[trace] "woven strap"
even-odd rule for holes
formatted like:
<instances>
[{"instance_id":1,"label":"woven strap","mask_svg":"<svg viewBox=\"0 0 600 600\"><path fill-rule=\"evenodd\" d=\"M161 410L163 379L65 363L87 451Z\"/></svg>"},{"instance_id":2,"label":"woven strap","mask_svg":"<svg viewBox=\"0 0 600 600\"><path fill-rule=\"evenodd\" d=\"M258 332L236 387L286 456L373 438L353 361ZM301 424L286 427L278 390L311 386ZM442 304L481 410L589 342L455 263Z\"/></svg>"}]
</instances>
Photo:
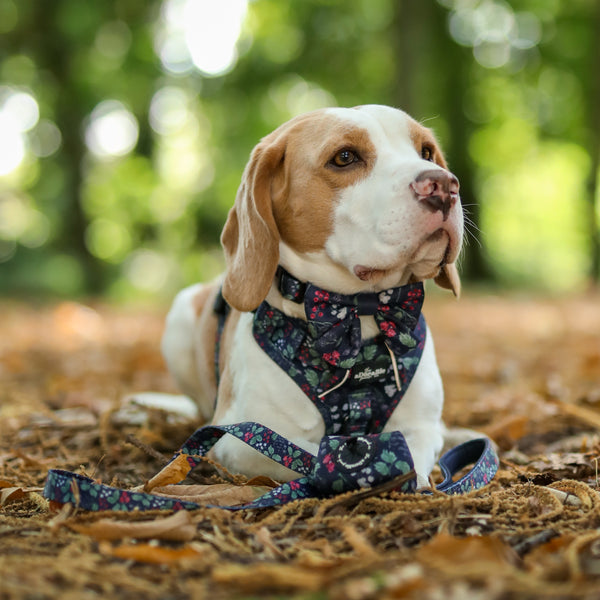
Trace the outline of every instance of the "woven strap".
<instances>
[{"instance_id":1,"label":"woven strap","mask_svg":"<svg viewBox=\"0 0 600 600\"><path fill-rule=\"evenodd\" d=\"M190 468L182 470L181 480L191 470L224 434L232 435L276 462L298 473L301 477L282 484L250 503L239 506L219 506L231 510L270 507L309 497L325 497L362 488L374 487L396 479L400 482L398 491L413 492L417 486L411 454L404 438L399 431L361 436L325 436L322 440L316 457L261 424L247 422L233 425L209 426L198 429L174 456L171 461L181 461L182 455ZM175 510L200 508L198 504L148 493L124 490L98 483L89 478L62 470L50 470L43 493L49 500L63 504L70 503L86 510L116 510L123 511L164 509ZM468 442L453 449L440 459L440 465L446 478L437 488L451 495L483 487L492 479L498 467L498 459L489 440L480 439ZM453 475L474 462L472 470L457 481L452 481Z\"/></svg>"},{"instance_id":2,"label":"woven strap","mask_svg":"<svg viewBox=\"0 0 600 600\"><path fill-rule=\"evenodd\" d=\"M443 482L438 485L436 489L451 495L465 493L486 486L494 477L499 467L499 460L490 438L478 438L463 443L446 452L440 459L438 463L445 478ZM474 465L467 473L454 481L455 475L470 465Z\"/></svg>"},{"instance_id":3,"label":"woven strap","mask_svg":"<svg viewBox=\"0 0 600 600\"><path fill-rule=\"evenodd\" d=\"M215 377L217 388L220 380L220 363L221 345L226 321L231 309L222 294L222 289L220 288L215 298L213 306L213 311L217 318L217 327L215 335L214 367ZM216 397L215 399L215 406L216 404Z\"/></svg>"}]
</instances>

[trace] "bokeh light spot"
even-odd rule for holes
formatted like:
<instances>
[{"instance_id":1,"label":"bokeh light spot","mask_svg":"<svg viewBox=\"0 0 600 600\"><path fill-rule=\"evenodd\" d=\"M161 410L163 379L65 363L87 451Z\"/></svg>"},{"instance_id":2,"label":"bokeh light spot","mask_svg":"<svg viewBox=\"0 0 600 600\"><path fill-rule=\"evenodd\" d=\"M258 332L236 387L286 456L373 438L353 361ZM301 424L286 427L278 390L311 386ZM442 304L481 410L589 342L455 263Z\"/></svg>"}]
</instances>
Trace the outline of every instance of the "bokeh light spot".
<instances>
[{"instance_id":1,"label":"bokeh light spot","mask_svg":"<svg viewBox=\"0 0 600 600\"><path fill-rule=\"evenodd\" d=\"M52 121L45 119L41 119L38 123L32 133L30 140L30 150L37 156L43 158L51 156L57 152L61 145L62 141L62 135L59 128Z\"/></svg>"},{"instance_id":2,"label":"bokeh light spot","mask_svg":"<svg viewBox=\"0 0 600 600\"><path fill-rule=\"evenodd\" d=\"M125 268L126 277L135 287L142 290L155 292L165 285L171 270L170 260L166 256L151 250L144 249L134 252L128 259Z\"/></svg>"},{"instance_id":3,"label":"bokeh light spot","mask_svg":"<svg viewBox=\"0 0 600 600\"><path fill-rule=\"evenodd\" d=\"M188 96L184 90L173 86L166 86L157 91L154 95L151 102L149 115L149 119L152 129L161 135L171 135L176 133L182 129L186 124L190 116Z\"/></svg>"},{"instance_id":4,"label":"bokeh light spot","mask_svg":"<svg viewBox=\"0 0 600 600\"><path fill-rule=\"evenodd\" d=\"M121 102L114 100L106 100L97 105L90 117L85 133L85 140L89 150L98 158L103 159L124 156L131 152L137 143L139 131L138 123L135 117Z\"/></svg>"},{"instance_id":5,"label":"bokeh light spot","mask_svg":"<svg viewBox=\"0 0 600 600\"><path fill-rule=\"evenodd\" d=\"M85 236L86 244L92 254L101 259L110 262L118 262L122 260L131 247L131 238L127 228L117 222L102 218L94 219L87 229Z\"/></svg>"},{"instance_id":6,"label":"bokeh light spot","mask_svg":"<svg viewBox=\"0 0 600 600\"><path fill-rule=\"evenodd\" d=\"M207 76L218 76L229 72L235 64L238 56L236 46L247 10L247 0L222 0L215 2L208 0L166 0L163 5L163 22L155 41L157 52L165 69L176 74L187 73L193 66Z\"/></svg>"}]
</instances>

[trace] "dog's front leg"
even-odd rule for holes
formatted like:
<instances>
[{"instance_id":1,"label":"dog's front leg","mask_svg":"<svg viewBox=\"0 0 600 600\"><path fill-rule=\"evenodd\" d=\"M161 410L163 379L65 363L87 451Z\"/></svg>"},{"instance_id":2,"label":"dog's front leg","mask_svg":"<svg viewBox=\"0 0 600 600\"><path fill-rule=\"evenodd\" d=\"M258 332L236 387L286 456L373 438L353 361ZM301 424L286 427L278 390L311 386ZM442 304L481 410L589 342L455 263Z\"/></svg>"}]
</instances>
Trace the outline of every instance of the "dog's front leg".
<instances>
[{"instance_id":1,"label":"dog's front leg","mask_svg":"<svg viewBox=\"0 0 600 600\"><path fill-rule=\"evenodd\" d=\"M386 426L384 431L400 430L404 436L412 456L417 477L418 488L429 488L429 476L438 458L443 446L445 429L442 419L443 398L444 399L442 382L435 356L435 350L429 329L428 331L421 361L413 378L401 401L393 413Z\"/></svg>"}]
</instances>

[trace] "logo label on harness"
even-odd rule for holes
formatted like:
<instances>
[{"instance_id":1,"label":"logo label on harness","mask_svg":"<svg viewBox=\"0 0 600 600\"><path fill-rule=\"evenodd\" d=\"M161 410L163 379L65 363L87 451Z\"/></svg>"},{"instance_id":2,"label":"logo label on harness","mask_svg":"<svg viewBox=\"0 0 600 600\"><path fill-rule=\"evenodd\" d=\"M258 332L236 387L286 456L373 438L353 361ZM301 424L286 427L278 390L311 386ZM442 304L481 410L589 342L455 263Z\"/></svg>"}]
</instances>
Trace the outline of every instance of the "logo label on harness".
<instances>
[{"instance_id":1,"label":"logo label on harness","mask_svg":"<svg viewBox=\"0 0 600 600\"><path fill-rule=\"evenodd\" d=\"M387 369L381 367L377 367L373 369L368 366L354 374L354 380L358 382L368 381L370 380L377 379L382 376L386 373Z\"/></svg>"},{"instance_id":2,"label":"logo label on harness","mask_svg":"<svg viewBox=\"0 0 600 600\"><path fill-rule=\"evenodd\" d=\"M388 356L380 356L374 360L362 362L354 366L351 377L351 382L357 385L385 380L391 362Z\"/></svg>"}]
</instances>

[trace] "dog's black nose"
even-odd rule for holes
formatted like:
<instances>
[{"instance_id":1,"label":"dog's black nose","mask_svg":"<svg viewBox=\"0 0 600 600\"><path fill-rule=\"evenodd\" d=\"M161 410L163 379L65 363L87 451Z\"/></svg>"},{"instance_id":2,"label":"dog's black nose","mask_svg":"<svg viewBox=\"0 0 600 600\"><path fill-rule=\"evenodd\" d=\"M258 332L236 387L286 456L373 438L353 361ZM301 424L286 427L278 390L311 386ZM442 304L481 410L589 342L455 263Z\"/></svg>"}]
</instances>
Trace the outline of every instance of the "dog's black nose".
<instances>
[{"instance_id":1,"label":"dog's black nose","mask_svg":"<svg viewBox=\"0 0 600 600\"><path fill-rule=\"evenodd\" d=\"M452 173L439 169L430 169L420 173L410 185L418 201L426 208L432 212L442 212L444 221L448 218L448 214L459 198L459 181Z\"/></svg>"}]
</instances>

